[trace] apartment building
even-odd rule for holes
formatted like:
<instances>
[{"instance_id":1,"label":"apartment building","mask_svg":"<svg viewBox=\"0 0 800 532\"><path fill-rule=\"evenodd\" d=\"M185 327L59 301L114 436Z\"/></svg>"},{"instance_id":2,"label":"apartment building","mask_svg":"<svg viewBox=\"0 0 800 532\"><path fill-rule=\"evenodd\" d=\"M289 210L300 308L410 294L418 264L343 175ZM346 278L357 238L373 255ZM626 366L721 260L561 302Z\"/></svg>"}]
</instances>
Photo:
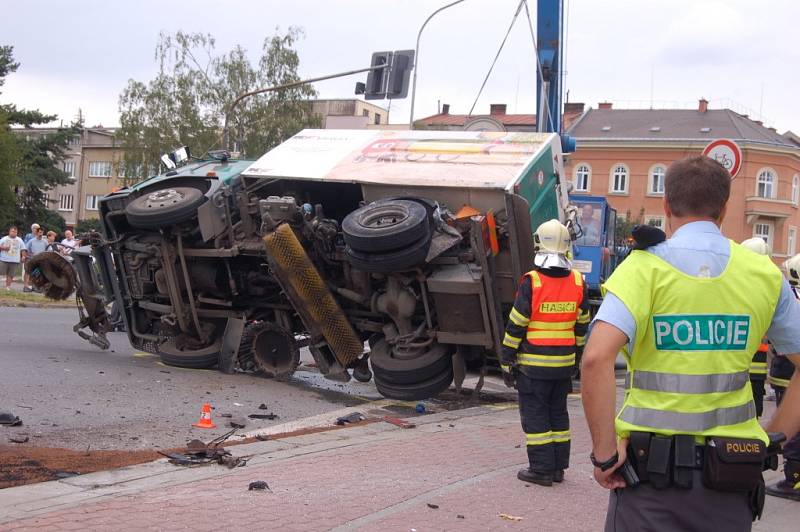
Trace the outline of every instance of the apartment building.
<instances>
[{"instance_id":1,"label":"apartment building","mask_svg":"<svg viewBox=\"0 0 800 532\"><path fill-rule=\"evenodd\" d=\"M751 237L761 237L772 247L774 260L779 263L798 252L798 230L800 223L800 145L792 133L779 134L775 129L729 109L709 109L707 100L700 99L696 109L614 109L612 103L601 103L598 109L587 110L566 132L577 139L577 151L569 155L565 170L573 184L573 194L605 196L622 217L627 213L636 218L642 213L644 222L661 227L669 233L663 213L664 175L669 164L684 157L701 154L707 145L716 139L728 139L737 144L743 155L741 168L732 181L731 195L722 229L726 236L738 242Z\"/></svg>"}]
</instances>

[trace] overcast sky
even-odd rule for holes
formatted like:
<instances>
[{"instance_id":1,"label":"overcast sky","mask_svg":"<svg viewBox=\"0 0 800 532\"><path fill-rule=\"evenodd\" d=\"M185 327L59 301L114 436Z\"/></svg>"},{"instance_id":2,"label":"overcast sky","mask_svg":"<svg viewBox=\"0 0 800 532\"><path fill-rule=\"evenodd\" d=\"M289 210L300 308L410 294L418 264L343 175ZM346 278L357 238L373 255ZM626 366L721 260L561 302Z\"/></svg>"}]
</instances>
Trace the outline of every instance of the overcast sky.
<instances>
[{"instance_id":1,"label":"overcast sky","mask_svg":"<svg viewBox=\"0 0 800 532\"><path fill-rule=\"evenodd\" d=\"M183 0L110 1L106 0L2 0L3 15L0 19L0 45L11 44L20 67L1 90L0 102L57 114L68 122L82 109L88 125L118 126L118 97L130 78L146 82L155 74L154 50L160 31L208 32L215 36L220 54L240 43L257 62L264 38L293 24L305 28L305 38L298 44L301 76L310 77L367 66L372 51L413 48L418 29L429 13L448 2L444 0ZM598 101L610 100L618 107L694 107L701 96L710 100L712 108L726 107L758 117L781 131L800 130L800 109L796 97L800 86L799 3L794 0L567 0L566 87L571 102L584 102L596 108ZM416 118L436 113L437 102L450 103L452 113L467 113L510 22L519 0L466 0L434 17L423 34L419 58ZM487 113L489 103L507 103L509 112L535 113L535 58L525 13L518 20L474 113ZM318 83L320 98L351 98L355 81L364 81L365 75ZM408 121L411 100L398 100L392 103L391 122ZM534 19L537 1L528 0Z\"/></svg>"}]
</instances>

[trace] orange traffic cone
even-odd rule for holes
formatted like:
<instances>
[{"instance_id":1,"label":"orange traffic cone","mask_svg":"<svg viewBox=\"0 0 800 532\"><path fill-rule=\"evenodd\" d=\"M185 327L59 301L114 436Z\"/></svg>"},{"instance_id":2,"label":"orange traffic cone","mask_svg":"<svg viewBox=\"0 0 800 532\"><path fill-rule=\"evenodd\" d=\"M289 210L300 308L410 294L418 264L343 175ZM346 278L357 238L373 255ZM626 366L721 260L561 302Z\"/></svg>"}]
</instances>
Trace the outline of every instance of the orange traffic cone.
<instances>
[{"instance_id":1,"label":"orange traffic cone","mask_svg":"<svg viewBox=\"0 0 800 532\"><path fill-rule=\"evenodd\" d=\"M211 405L208 403L204 403L199 421L191 426L206 429L211 429L216 427L211 418Z\"/></svg>"}]
</instances>

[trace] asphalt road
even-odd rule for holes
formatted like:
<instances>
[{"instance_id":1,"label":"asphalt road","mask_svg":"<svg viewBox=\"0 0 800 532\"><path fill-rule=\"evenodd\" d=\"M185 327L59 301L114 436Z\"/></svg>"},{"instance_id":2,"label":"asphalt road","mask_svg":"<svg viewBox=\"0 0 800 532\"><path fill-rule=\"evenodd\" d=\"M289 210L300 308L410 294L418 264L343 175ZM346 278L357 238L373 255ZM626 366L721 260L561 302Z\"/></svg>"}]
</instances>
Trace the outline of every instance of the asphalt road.
<instances>
[{"instance_id":1,"label":"asphalt road","mask_svg":"<svg viewBox=\"0 0 800 532\"><path fill-rule=\"evenodd\" d=\"M110 334L112 346L110 351L102 351L82 340L71 331L78 315L75 309L6 308L0 308L0 410L10 410L24 421L23 427L0 427L0 443L6 443L9 436L23 434L31 436L29 445L77 449L156 449L180 446L194 438L208 439L227 431L222 413L244 418L253 413L275 413L280 417L275 421L246 419L248 431L331 411L379 397L372 384L349 383L344 385L325 381L314 369L301 367L293 378L285 382L244 374L226 375L214 370L188 370L163 366L157 356L134 352L123 333ZM213 405L217 429L193 429L190 425L198 420L202 404L207 401ZM262 403L267 405L267 410L257 409ZM302 358L309 360L308 352Z\"/></svg>"}]
</instances>

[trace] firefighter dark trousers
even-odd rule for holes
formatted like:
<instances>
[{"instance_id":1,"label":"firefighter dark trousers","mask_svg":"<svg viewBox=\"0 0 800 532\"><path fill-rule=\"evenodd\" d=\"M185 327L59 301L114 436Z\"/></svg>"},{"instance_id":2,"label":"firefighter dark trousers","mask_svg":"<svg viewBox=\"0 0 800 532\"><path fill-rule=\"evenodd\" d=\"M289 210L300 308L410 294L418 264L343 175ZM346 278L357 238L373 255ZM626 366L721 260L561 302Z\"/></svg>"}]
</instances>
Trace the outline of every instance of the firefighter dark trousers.
<instances>
[{"instance_id":1,"label":"firefighter dark trousers","mask_svg":"<svg viewBox=\"0 0 800 532\"><path fill-rule=\"evenodd\" d=\"M783 445L783 455L785 460L800 461L800 433L799 433ZM780 405L782 401L786 388L773 386L776 392L777 404Z\"/></svg>"},{"instance_id":2,"label":"firefighter dark trousers","mask_svg":"<svg viewBox=\"0 0 800 532\"><path fill-rule=\"evenodd\" d=\"M530 378L520 373L517 378L517 386L522 427L526 435L527 451L531 470L538 473L552 474L554 471L567 469L569 465L570 445L569 418L567 407L567 397L571 387L571 379L546 380Z\"/></svg>"}]
</instances>

